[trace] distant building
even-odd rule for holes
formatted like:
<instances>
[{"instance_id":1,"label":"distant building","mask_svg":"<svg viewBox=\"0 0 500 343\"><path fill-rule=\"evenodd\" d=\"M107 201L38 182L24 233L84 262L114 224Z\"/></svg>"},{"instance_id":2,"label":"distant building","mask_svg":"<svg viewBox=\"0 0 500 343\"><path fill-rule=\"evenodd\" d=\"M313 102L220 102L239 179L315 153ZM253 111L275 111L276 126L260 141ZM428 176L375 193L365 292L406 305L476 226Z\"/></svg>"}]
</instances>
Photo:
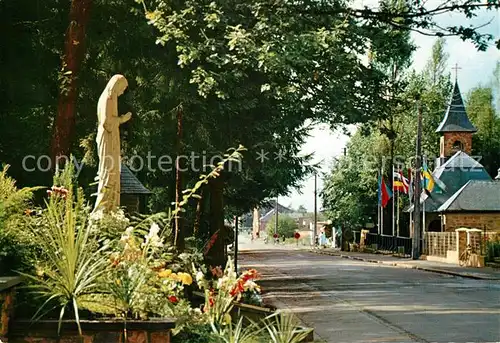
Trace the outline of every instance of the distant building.
<instances>
[{"instance_id":1,"label":"distant building","mask_svg":"<svg viewBox=\"0 0 500 343\"><path fill-rule=\"evenodd\" d=\"M267 206L262 208L254 210L253 217L253 222L252 229L254 236L262 236L262 232L265 232L267 223L273 219L276 215L276 206L272 207L271 206ZM277 207L278 209L278 216L281 214L285 214L289 215L295 212L291 209L278 203Z\"/></svg>"}]
</instances>

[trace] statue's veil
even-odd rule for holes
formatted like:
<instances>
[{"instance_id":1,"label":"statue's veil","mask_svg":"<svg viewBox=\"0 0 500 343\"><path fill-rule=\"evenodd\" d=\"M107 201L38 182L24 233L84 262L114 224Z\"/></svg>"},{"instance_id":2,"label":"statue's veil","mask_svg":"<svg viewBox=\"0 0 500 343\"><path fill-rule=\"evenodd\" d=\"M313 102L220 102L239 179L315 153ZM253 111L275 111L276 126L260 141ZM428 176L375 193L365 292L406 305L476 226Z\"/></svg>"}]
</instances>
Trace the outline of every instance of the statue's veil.
<instances>
[{"instance_id":1,"label":"statue's veil","mask_svg":"<svg viewBox=\"0 0 500 343\"><path fill-rule=\"evenodd\" d=\"M115 74L109 81L105 89L106 89L108 97L111 97L117 86L121 84L125 84L125 89L128 85L128 82L124 76L119 74Z\"/></svg>"}]
</instances>

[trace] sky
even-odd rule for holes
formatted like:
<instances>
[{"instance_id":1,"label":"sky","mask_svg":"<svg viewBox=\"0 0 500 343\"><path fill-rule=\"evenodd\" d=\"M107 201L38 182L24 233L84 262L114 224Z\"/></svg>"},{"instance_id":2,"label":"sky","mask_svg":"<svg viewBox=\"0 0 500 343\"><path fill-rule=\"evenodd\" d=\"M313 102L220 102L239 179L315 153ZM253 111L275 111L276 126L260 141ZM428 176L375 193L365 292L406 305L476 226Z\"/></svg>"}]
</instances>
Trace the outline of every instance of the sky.
<instances>
[{"instance_id":1,"label":"sky","mask_svg":"<svg viewBox=\"0 0 500 343\"><path fill-rule=\"evenodd\" d=\"M464 98L470 90L480 85L487 85L493 79L493 71L500 59L500 50L497 50L493 44L486 52L479 52L472 43L463 41L456 37L447 37L445 49L449 56L448 69L454 78L455 72L452 68L457 64L459 68L457 78ZM314 153L313 163L321 162L321 171L328 171L334 157L341 155L349 138L340 132L332 132L327 126L319 125L312 130L311 135L302 148L302 153ZM301 204L312 212L314 208L314 177L310 177L304 181L301 189L292 191L290 196L279 199L280 204L297 209ZM431 54L431 50L436 38L422 35L417 33L412 33L412 38L417 48L413 56L413 68L417 71L421 71L424 67ZM480 25L492 21L480 31L494 34L495 40L500 38L500 11L483 11L477 17L469 21L473 25ZM465 24L462 16L446 14L439 18L439 23L444 26ZM317 182L318 194L322 188L322 179L318 177ZM318 195L318 209L321 210L321 200Z\"/></svg>"}]
</instances>

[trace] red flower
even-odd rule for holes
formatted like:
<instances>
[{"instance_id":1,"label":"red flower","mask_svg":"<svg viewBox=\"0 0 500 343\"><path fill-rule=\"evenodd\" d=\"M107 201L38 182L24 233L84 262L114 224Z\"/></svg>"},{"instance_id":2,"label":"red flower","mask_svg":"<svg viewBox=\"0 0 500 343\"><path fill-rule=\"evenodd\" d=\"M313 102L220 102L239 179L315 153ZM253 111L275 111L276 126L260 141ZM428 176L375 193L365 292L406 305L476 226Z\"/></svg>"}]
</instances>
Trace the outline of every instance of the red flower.
<instances>
[{"instance_id":1,"label":"red flower","mask_svg":"<svg viewBox=\"0 0 500 343\"><path fill-rule=\"evenodd\" d=\"M60 196L64 199L65 199L69 191L63 187L52 186L51 189L52 190L47 190L47 193L49 197L53 195L54 194Z\"/></svg>"},{"instance_id":2,"label":"red flower","mask_svg":"<svg viewBox=\"0 0 500 343\"><path fill-rule=\"evenodd\" d=\"M235 287L231 290L230 295L234 297L235 296L244 291L244 285L246 281L247 280L241 279L240 279Z\"/></svg>"},{"instance_id":3,"label":"red flower","mask_svg":"<svg viewBox=\"0 0 500 343\"><path fill-rule=\"evenodd\" d=\"M213 297L210 296L208 300L209 302L209 307L213 307L215 303Z\"/></svg>"},{"instance_id":4,"label":"red flower","mask_svg":"<svg viewBox=\"0 0 500 343\"><path fill-rule=\"evenodd\" d=\"M256 269L251 269L243 273L242 278L244 281L245 282L249 280L251 280L258 279L260 276Z\"/></svg>"},{"instance_id":5,"label":"red flower","mask_svg":"<svg viewBox=\"0 0 500 343\"><path fill-rule=\"evenodd\" d=\"M174 304L178 303L178 301L179 301L177 297L172 295L173 296L169 296L168 299L168 301Z\"/></svg>"}]
</instances>

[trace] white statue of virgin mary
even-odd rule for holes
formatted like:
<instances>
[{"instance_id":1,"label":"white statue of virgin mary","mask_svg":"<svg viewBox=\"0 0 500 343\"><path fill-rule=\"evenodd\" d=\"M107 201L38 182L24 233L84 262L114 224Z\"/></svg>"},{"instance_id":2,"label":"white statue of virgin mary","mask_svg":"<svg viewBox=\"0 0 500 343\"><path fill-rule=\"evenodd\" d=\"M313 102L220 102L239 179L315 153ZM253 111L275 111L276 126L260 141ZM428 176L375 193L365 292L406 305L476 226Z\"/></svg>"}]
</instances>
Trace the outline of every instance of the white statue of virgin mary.
<instances>
[{"instance_id":1,"label":"white statue of virgin mary","mask_svg":"<svg viewBox=\"0 0 500 343\"><path fill-rule=\"evenodd\" d=\"M120 179L121 159L120 136L119 125L126 122L132 117L130 112L122 116L118 116L118 97L123 94L128 85L126 78L122 75L114 75L110 80L100 97L98 103L97 111L98 119L98 131L96 140L97 142L99 159L98 174L99 183L97 193L97 198L93 212L99 211L108 212L117 210L120 204Z\"/></svg>"}]
</instances>

